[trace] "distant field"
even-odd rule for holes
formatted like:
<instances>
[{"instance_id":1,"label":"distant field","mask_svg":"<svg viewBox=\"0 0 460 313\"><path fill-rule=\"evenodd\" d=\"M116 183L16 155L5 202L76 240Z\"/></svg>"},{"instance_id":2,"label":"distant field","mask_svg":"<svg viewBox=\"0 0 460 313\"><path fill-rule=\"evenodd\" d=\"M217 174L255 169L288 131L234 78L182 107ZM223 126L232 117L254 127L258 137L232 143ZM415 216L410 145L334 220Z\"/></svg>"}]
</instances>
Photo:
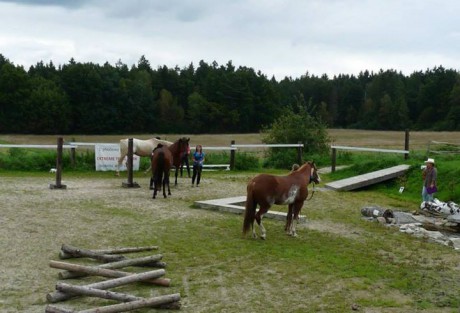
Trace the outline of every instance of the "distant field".
<instances>
[{"instance_id":1,"label":"distant field","mask_svg":"<svg viewBox=\"0 0 460 313\"><path fill-rule=\"evenodd\" d=\"M192 146L199 144L210 146L229 146L232 140L240 144L255 144L262 143L261 135L257 133L250 134L202 134L198 135L192 134L150 134L102 135L72 135L64 136L64 141L116 143L122 138L134 138L147 139L155 136L159 136L163 139L173 141L182 136L190 137ZM330 129L329 134L334 145L341 145L365 147L374 147L403 149L405 134L403 131L378 131L360 130ZM460 132L436 132L430 131L416 132L410 132L410 150L425 150L428 144L431 140L460 144ZM7 135L0 135L0 143L23 144L56 144L57 135Z\"/></svg>"}]
</instances>

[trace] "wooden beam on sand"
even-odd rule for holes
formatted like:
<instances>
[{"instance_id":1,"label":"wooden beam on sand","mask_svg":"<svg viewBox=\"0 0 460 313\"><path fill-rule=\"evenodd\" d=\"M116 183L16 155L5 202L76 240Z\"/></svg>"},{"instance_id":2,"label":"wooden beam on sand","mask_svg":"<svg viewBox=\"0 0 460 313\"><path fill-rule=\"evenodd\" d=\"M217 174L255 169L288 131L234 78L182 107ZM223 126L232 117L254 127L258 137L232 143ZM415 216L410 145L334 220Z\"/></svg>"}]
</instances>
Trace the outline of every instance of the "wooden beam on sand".
<instances>
[{"instance_id":1,"label":"wooden beam on sand","mask_svg":"<svg viewBox=\"0 0 460 313\"><path fill-rule=\"evenodd\" d=\"M135 282L158 278L165 275L165 269L157 269L157 270L136 274L132 274L128 276L119 278L112 279L87 285L86 287L94 288L103 290L119 286ZM49 302L53 303L63 301L74 297L76 296L59 291L48 293L46 297Z\"/></svg>"},{"instance_id":2,"label":"wooden beam on sand","mask_svg":"<svg viewBox=\"0 0 460 313\"><path fill-rule=\"evenodd\" d=\"M120 261L121 260L126 259L126 257L119 255L108 254L98 253L91 250L77 248L69 245L64 244L60 247L62 251L75 257L86 257L91 258L102 261L107 263L108 262Z\"/></svg>"},{"instance_id":3,"label":"wooden beam on sand","mask_svg":"<svg viewBox=\"0 0 460 313\"><path fill-rule=\"evenodd\" d=\"M130 259L126 259L119 261L103 264L98 265L94 267L100 268L111 269L117 269L126 267L131 266L138 266L150 264L154 264L162 259L163 256L160 254L149 256L143 257ZM62 279L74 278L79 277L86 276L86 274L79 272L64 271L64 272L59 273L59 278Z\"/></svg>"},{"instance_id":4,"label":"wooden beam on sand","mask_svg":"<svg viewBox=\"0 0 460 313\"><path fill-rule=\"evenodd\" d=\"M94 266L88 266L57 261L50 261L49 266L53 268L63 269L69 271L73 273L82 273L88 275L100 276L104 277L115 278L125 277L133 274L133 273L102 268ZM170 279L166 278L158 278L154 279L150 279L143 282L150 283L161 286L170 287Z\"/></svg>"},{"instance_id":5,"label":"wooden beam on sand","mask_svg":"<svg viewBox=\"0 0 460 313\"><path fill-rule=\"evenodd\" d=\"M91 251L95 253L106 254L122 254L126 253L143 252L148 251L157 250L160 248L157 246L143 246L139 247L123 247L119 248L101 249L93 250L95 249L91 249L88 251ZM59 255L60 259L64 259L72 258L76 257L72 255L61 250Z\"/></svg>"},{"instance_id":6,"label":"wooden beam on sand","mask_svg":"<svg viewBox=\"0 0 460 313\"><path fill-rule=\"evenodd\" d=\"M60 308L53 305L48 305L45 310L46 313L116 313L134 310L136 309L148 307L156 307L160 308L168 304L178 304L173 308L180 308L180 293L173 294L160 296L144 299L134 301L125 303L117 304L101 307L79 311Z\"/></svg>"}]
</instances>

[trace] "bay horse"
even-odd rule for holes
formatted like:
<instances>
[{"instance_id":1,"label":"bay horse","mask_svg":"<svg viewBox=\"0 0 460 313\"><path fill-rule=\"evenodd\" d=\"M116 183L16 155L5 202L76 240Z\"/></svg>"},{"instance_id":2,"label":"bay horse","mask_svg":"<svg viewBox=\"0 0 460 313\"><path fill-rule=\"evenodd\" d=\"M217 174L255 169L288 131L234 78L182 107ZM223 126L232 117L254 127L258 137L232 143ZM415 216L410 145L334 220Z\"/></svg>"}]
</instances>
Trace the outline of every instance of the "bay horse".
<instances>
[{"instance_id":1,"label":"bay horse","mask_svg":"<svg viewBox=\"0 0 460 313\"><path fill-rule=\"evenodd\" d=\"M177 186L177 180L180 166L183 155L186 154L189 148L189 144L190 138L182 137L167 147L171 153L172 155L172 164L175 168L175 186ZM151 179L150 182L150 189L153 189L153 179ZM153 156L155 153L156 149L152 151ZM153 170L152 168L152 172L153 174Z\"/></svg>"},{"instance_id":2,"label":"bay horse","mask_svg":"<svg viewBox=\"0 0 460 313\"><path fill-rule=\"evenodd\" d=\"M150 157L153 150L160 144L165 145L163 146L168 146L172 145L172 142L155 138L144 140L133 138L133 154L142 157L146 157L146 156ZM128 145L129 139L120 139L120 157L118 158L118 162L117 166L116 175L119 176L119 170L122 163L124 159L128 153Z\"/></svg>"},{"instance_id":3,"label":"bay horse","mask_svg":"<svg viewBox=\"0 0 460 313\"><path fill-rule=\"evenodd\" d=\"M247 196L244 215L243 230L243 234L246 234L252 226L252 237L257 238L256 232L254 228L254 220L259 226L261 239L266 239L266 230L262 223L263 216L270 208L274 204L281 205L288 204L288 212L285 227L287 234L291 236L297 236L296 227L294 221L298 222L301 209L308 195L308 185L312 181L318 184L321 180L314 162L307 162L286 176L278 176L266 174L260 174L250 180L247 186ZM257 205L259 205L259 209L256 214Z\"/></svg>"},{"instance_id":4,"label":"bay horse","mask_svg":"<svg viewBox=\"0 0 460 313\"><path fill-rule=\"evenodd\" d=\"M161 144L158 144L156 148L153 150L151 160L151 167L152 173L151 184L154 183L154 189L152 198L155 199L158 190L160 190L162 184L163 194L164 198L167 198L166 191L166 185L168 189L168 195L172 195L171 194L169 183L170 170L172 166L173 161L173 157L171 152L168 147Z\"/></svg>"}]
</instances>

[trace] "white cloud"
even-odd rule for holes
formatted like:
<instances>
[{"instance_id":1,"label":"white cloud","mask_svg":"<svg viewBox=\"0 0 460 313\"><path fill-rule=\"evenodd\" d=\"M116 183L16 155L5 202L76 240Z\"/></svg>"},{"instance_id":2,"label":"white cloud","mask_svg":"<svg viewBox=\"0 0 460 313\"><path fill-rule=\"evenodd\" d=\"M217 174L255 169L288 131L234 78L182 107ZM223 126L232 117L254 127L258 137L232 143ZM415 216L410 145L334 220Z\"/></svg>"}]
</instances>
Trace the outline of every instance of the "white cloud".
<instances>
[{"instance_id":1,"label":"white cloud","mask_svg":"<svg viewBox=\"0 0 460 313\"><path fill-rule=\"evenodd\" d=\"M98 0L64 1L51 0L37 1L0 1L0 53L13 62L27 67L41 61L59 64L67 63L72 57L78 62L113 63L120 59L129 66L137 62L141 55L145 55L153 67L165 65L184 67L192 62L196 64L201 60L223 64L231 60L235 66L248 66L260 71L270 77L274 74L279 80L285 76L298 77L308 72L315 75L357 74L364 70L374 71L389 69L401 70L405 74L441 65L447 68L460 69L460 62L458 58L460 26L457 19L460 3L452 0L440 3L434 0L420 1L406 0L370 1L350 0L271 0L267 1L245 0L226 1L192 0L149 1L145 0Z\"/></svg>"}]
</instances>

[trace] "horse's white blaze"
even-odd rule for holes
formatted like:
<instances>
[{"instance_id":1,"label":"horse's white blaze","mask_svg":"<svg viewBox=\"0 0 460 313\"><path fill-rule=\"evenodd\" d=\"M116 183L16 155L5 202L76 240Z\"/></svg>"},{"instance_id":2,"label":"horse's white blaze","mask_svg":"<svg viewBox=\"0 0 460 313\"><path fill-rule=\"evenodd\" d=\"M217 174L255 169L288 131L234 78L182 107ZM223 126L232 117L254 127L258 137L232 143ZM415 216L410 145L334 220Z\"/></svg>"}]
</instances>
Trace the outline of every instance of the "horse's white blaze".
<instances>
[{"instance_id":1,"label":"horse's white blaze","mask_svg":"<svg viewBox=\"0 0 460 313\"><path fill-rule=\"evenodd\" d=\"M285 196L284 204L292 204L295 200L297 195L300 188L298 185L292 185Z\"/></svg>"}]
</instances>

